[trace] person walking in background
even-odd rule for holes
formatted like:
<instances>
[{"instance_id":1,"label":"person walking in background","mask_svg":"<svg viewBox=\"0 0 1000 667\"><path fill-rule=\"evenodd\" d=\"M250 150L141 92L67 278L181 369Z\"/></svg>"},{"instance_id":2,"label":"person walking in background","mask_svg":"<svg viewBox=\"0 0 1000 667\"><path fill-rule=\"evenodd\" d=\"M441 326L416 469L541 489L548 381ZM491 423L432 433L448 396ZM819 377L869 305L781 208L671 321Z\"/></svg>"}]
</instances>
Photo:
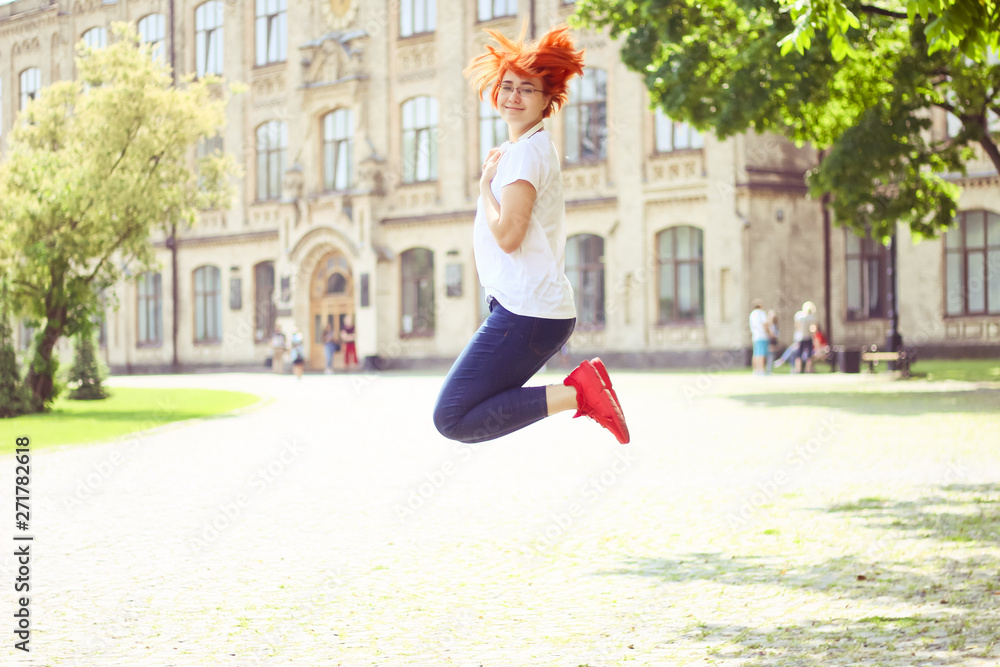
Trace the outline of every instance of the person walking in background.
<instances>
[{"instance_id":1,"label":"person walking in background","mask_svg":"<svg viewBox=\"0 0 1000 667\"><path fill-rule=\"evenodd\" d=\"M765 372L770 375L774 369L775 356L778 350L779 342L779 330L776 311L770 310L767 314L768 350L766 359Z\"/></svg>"},{"instance_id":2,"label":"person walking in background","mask_svg":"<svg viewBox=\"0 0 1000 667\"><path fill-rule=\"evenodd\" d=\"M816 324L816 306L812 301L807 301L802 304L802 309L794 315L794 333L795 341L799 343L798 352L795 358L794 372L812 372L813 364L812 360L813 352L812 326Z\"/></svg>"},{"instance_id":3,"label":"person walking in background","mask_svg":"<svg viewBox=\"0 0 1000 667\"><path fill-rule=\"evenodd\" d=\"M283 374L283 365L286 346L286 339L284 334L281 330L279 326L275 325L271 341L272 355L272 371L277 374Z\"/></svg>"},{"instance_id":4,"label":"person walking in background","mask_svg":"<svg viewBox=\"0 0 1000 667\"><path fill-rule=\"evenodd\" d=\"M763 309L763 304L758 298L751 303L752 308L749 318L749 325L752 343L752 372L755 376L764 374L769 344L769 336L767 322L767 314Z\"/></svg>"},{"instance_id":5,"label":"person walking in background","mask_svg":"<svg viewBox=\"0 0 1000 667\"><path fill-rule=\"evenodd\" d=\"M325 365L324 374L332 374L333 370L333 362L335 354L338 350L339 346L335 334L332 322L328 321L323 333L323 338L325 358Z\"/></svg>"},{"instance_id":6,"label":"person walking in background","mask_svg":"<svg viewBox=\"0 0 1000 667\"><path fill-rule=\"evenodd\" d=\"M294 331L291 340L291 356L293 372L297 379L301 380L304 370L305 361L303 339L302 335L299 331Z\"/></svg>"},{"instance_id":7,"label":"person walking in background","mask_svg":"<svg viewBox=\"0 0 1000 667\"><path fill-rule=\"evenodd\" d=\"M346 369L358 368L358 359L356 349L356 336L353 315L347 315L341 329L341 342L344 348L344 364Z\"/></svg>"},{"instance_id":8,"label":"person walking in background","mask_svg":"<svg viewBox=\"0 0 1000 667\"><path fill-rule=\"evenodd\" d=\"M575 417L588 416L613 433L620 443L629 443L629 431L606 369L599 358L583 362L559 385L528 387L523 386L567 342L575 327L576 309L572 287L565 273L565 205L558 153L543 122L568 99L568 80L583 73L583 52L576 50L566 26L552 28L537 41L525 44L526 22L517 43L497 31L485 30L499 44L473 60L465 72L481 95L488 92L490 101L508 127L509 141L490 151L483 165L473 236L475 260L491 313L453 364L434 407L434 425L444 437L464 442L483 442L511 433L558 412L576 409Z\"/></svg>"}]
</instances>

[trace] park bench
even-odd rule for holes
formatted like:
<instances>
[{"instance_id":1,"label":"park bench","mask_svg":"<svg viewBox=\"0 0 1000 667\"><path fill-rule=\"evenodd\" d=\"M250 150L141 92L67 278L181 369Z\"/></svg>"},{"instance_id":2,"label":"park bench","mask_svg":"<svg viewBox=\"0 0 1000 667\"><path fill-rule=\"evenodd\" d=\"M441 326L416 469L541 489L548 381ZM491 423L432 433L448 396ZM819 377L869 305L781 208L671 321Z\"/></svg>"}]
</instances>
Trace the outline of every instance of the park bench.
<instances>
[{"instance_id":1,"label":"park bench","mask_svg":"<svg viewBox=\"0 0 1000 667\"><path fill-rule=\"evenodd\" d=\"M872 344L863 348L861 352L861 361L868 363L868 368L869 372L874 373L875 369L879 362L892 362L895 366L894 370L898 370L903 377L908 377L910 372L910 365L915 362L915 356L912 350L902 350L894 352L879 351L877 345Z\"/></svg>"}]
</instances>

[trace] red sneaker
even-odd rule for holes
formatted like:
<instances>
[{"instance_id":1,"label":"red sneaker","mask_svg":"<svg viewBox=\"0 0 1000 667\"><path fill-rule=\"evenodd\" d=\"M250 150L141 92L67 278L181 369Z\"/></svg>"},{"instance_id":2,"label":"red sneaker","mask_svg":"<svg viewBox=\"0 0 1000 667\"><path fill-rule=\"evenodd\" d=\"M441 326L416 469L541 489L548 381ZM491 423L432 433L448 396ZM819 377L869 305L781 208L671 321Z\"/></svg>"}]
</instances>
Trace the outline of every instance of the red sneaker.
<instances>
[{"instance_id":1,"label":"red sneaker","mask_svg":"<svg viewBox=\"0 0 1000 667\"><path fill-rule=\"evenodd\" d=\"M606 368L602 361L599 357L595 357L590 361L600 376L605 386L610 393L623 417L624 417L624 413L620 401L617 396Z\"/></svg>"},{"instance_id":2,"label":"red sneaker","mask_svg":"<svg viewBox=\"0 0 1000 667\"><path fill-rule=\"evenodd\" d=\"M578 411L573 417L587 416L596 421L603 427L612 432L621 444L627 444L630 440L628 429L623 416L618 406L594 365L589 361L583 361L564 381L564 385L575 387L577 394Z\"/></svg>"}]
</instances>

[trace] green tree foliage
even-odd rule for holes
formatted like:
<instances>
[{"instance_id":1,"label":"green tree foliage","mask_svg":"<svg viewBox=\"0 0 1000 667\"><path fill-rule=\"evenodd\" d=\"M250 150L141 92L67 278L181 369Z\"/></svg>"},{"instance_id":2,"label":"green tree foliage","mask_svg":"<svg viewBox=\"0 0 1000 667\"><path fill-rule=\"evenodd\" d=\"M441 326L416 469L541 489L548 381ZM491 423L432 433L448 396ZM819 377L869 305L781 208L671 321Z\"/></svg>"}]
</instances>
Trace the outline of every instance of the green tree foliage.
<instances>
[{"instance_id":1,"label":"green tree foliage","mask_svg":"<svg viewBox=\"0 0 1000 667\"><path fill-rule=\"evenodd\" d=\"M128 269L152 266L151 232L173 222L193 222L197 209L229 204L235 166L231 158L211 155L195 165L192 150L198 141L216 134L224 124L226 99L217 81L184 79L174 85L168 66L152 58L149 45L141 45L133 29L122 23L113 27L114 43L105 49L90 49L82 45L77 60L78 81L59 81L46 88L21 113L10 136L6 161L0 165L0 263L9 272L16 309L39 321L41 328L26 381L32 393L33 409L44 410L52 398L56 365L52 352L57 339L88 329L102 291L110 292Z\"/></svg>"},{"instance_id":2,"label":"green tree foliage","mask_svg":"<svg viewBox=\"0 0 1000 667\"><path fill-rule=\"evenodd\" d=\"M76 336L75 353L73 363L67 378L70 389L69 398L76 400L95 400L107 398L108 394L102 385L107 375L106 369L95 351L93 332L89 330L82 330Z\"/></svg>"},{"instance_id":3,"label":"green tree foliage","mask_svg":"<svg viewBox=\"0 0 1000 667\"><path fill-rule=\"evenodd\" d=\"M581 27L609 28L611 36L622 39L622 61L643 76L654 104L674 119L688 121L700 130L712 129L721 138L750 130L774 132L824 150L823 163L809 175L809 186L814 197L829 191L837 223L886 237L898 221L908 224L917 235L933 236L953 223L959 189L941 175L963 172L976 147L1000 170L997 133L1000 110L1000 66L987 50L998 38L983 25L944 21L928 10L937 4L923 0L894 5L895 12L853 2L804 0L788 12L788 0L579 0L574 22ZM931 137L931 110L943 108L961 120L961 131L954 137ZM996 23L996 6L987 0L990 20ZM795 23L808 10L813 12L802 28Z\"/></svg>"},{"instance_id":4,"label":"green tree foliage","mask_svg":"<svg viewBox=\"0 0 1000 667\"><path fill-rule=\"evenodd\" d=\"M0 417L4 418L16 416L29 411L30 405L29 395L26 387L22 381L13 341L13 332L10 319L11 313L9 294L5 278L0 278Z\"/></svg>"}]
</instances>

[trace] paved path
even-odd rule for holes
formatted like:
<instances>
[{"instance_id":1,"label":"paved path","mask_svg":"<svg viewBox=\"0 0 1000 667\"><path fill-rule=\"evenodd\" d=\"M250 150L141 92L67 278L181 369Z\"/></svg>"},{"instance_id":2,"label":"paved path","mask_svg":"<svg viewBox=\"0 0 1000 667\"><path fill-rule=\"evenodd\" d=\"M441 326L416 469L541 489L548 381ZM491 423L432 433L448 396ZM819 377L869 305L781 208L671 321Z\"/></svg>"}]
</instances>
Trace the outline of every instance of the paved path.
<instances>
[{"instance_id":1,"label":"paved path","mask_svg":"<svg viewBox=\"0 0 1000 667\"><path fill-rule=\"evenodd\" d=\"M2 664L93 666L292 665L482 665L486 666L996 664L987 633L997 626L999 596L950 607L895 586L860 596L855 582L917 563L908 535L882 531L860 516L828 511L838 503L905 502L949 489L995 492L1000 474L998 393L959 384L890 383L864 376L772 377L614 373L634 441L625 448L589 420L560 415L496 442L477 446L446 442L434 431L429 414L442 377L411 375L278 377L248 374L115 378L112 384L244 389L272 397L262 409L171 427L119 442L35 452L33 459L32 653L12 650L13 558L2 561ZM937 643L903 633L886 646L877 630L854 649L856 622L872 618L924 618L943 634ZM972 541L963 554L996 573L999 545ZM873 394L870 406L859 410L837 396L859 382ZM883 398L907 391L910 415L899 417ZM13 460L2 460L3 497L12 494ZM958 620L967 624L965 645L947 640ZM925 565L953 548L945 544L928 553ZM2 532L5 555L13 532Z\"/></svg>"}]
</instances>

